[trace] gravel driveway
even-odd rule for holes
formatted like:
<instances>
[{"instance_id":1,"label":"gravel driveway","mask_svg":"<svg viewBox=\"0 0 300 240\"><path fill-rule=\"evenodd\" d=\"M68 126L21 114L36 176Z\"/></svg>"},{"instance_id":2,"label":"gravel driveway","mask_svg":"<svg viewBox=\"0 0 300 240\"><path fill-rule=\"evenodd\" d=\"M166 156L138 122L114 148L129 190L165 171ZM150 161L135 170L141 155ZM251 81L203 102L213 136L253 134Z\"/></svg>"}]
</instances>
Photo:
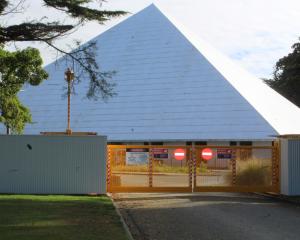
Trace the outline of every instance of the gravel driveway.
<instances>
[{"instance_id":1,"label":"gravel driveway","mask_svg":"<svg viewBox=\"0 0 300 240\"><path fill-rule=\"evenodd\" d=\"M116 204L124 218L135 240L152 240L156 239L185 240L191 239L196 240L226 240L295 240L300 239L300 208L296 205L278 201L251 194L213 193L181 194L154 194L117 194L113 195Z\"/></svg>"}]
</instances>

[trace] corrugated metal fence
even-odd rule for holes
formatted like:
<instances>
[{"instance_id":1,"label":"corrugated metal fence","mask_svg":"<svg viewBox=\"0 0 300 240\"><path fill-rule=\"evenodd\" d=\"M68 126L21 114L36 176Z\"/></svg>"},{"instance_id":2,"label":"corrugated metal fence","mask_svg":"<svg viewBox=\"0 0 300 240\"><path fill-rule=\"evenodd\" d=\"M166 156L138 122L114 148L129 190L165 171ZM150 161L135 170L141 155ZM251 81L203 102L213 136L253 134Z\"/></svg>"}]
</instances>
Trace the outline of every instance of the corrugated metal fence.
<instances>
[{"instance_id":1,"label":"corrugated metal fence","mask_svg":"<svg viewBox=\"0 0 300 240\"><path fill-rule=\"evenodd\" d=\"M106 193L106 137L100 136L8 136L2 135L0 138L0 193L63 194L101 194Z\"/></svg>"},{"instance_id":2,"label":"corrugated metal fence","mask_svg":"<svg viewBox=\"0 0 300 240\"><path fill-rule=\"evenodd\" d=\"M300 140L299 138L297 139L281 139L281 160L282 158L281 165L281 193L285 195L300 195Z\"/></svg>"}]
</instances>

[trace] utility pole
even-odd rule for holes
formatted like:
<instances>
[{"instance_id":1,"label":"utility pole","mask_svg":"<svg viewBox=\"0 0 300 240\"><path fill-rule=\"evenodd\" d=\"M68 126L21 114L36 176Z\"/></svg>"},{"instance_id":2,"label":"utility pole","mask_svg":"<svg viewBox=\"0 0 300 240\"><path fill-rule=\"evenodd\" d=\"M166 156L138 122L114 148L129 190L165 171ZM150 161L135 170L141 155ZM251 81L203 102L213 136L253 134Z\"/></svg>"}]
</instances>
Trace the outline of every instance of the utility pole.
<instances>
[{"instance_id":1,"label":"utility pole","mask_svg":"<svg viewBox=\"0 0 300 240\"><path fill-rule=\"evenodd\" d=\"M67 135L71 135L72 133L72 131L70 127L70 109L71 93L71 84L74 78L74 72L69 68L68 68L65 73L65 80L67 81L68 87L68 93L67 91L68 97L68 118L66 133Z\"/></svg>"}]
</instances>

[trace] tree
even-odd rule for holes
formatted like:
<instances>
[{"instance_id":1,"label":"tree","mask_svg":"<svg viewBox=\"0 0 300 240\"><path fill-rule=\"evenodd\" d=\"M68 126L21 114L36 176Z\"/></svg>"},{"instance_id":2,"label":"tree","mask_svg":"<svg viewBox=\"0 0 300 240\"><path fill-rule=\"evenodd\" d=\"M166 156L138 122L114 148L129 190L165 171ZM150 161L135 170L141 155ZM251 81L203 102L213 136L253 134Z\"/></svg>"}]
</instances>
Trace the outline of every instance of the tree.
<instances>
[{"instance_id":1,"label":"tree","mask_svg":"<svg viewBox=\"0 0 300 240\"><path fill-rule=\"evenodd\" d=\"M17 96L12 96L14 97L10 97L2 99L0 103L0 107L2 110L0 118L0 122L1 122L5 125L7 130L7 134L10 134L10 130L11 131L16 134L20 134L22 133L26 123L31 123L31 115L29 109L22 105Z\"/></svg>"},{"instance_id":2,"label":"tree","mask_svg":"<svg viewBox=\"0 0 300 240\"><path fill-rule=\"evenodd\" d=\"M293 51L286 56L285 56L277 61L273 75L273 79L265 80L266 83L275 90L295 104L300 108L300 41L292 46Z\"/></svg>"},{"instance_id":3,"label":"tree","mask_svg":"<svg viewBox=\"0 0 300 240\"><path fill-rule=\"evenodd\" d=\"M0 120L6 127L8 135L10 130L14 133L22 133L24 128L25 124L31 122L31 115L29 110L23 105L22 105L17 96L18 93L25 84L36 85L40 84L45 79L49 76L42 66L43 62L38 49L30 48L13 52L6 51L0 45L0 67L1 71L0 92Z\"/></svg>"},{"instance_id":4,"label":"tree","mask_svg":"<svg viewBox=\"0 0 300 240\"><path fill-rule=\"evenodd\" d=\"M14 25L4 26L0 26L0 43L34 41L43 42L66 56L63 58L67 61L71 61L76 68L74 85L82 80L87 79L90 81L90 86L87 92L87 97L96 99L101 98L107 98L114 95L113 89L114 85L109 82L115 72L114 71L106 72L102 72L95 59L95 42L91 42L81 47L77 44L71 51L66 50L59 47L53 41L64 36L88 21L95 20L102 24L114 17L118 17L127 13L123 11L108 11L88 7L93 3L99 3L99 9L106 0L41 0L44 4L45 7L53 8L65 14L72 20L68 25L54 19L46 23L44 19L51 19L51 16L45 16L42 20L37 20ZM13 4L14 0L0 0L0 15L4 16L8 16L17 12L21 12L26 10L22 6L26 0L19 0L17 4Z\"/></svg>"}]
</instances>

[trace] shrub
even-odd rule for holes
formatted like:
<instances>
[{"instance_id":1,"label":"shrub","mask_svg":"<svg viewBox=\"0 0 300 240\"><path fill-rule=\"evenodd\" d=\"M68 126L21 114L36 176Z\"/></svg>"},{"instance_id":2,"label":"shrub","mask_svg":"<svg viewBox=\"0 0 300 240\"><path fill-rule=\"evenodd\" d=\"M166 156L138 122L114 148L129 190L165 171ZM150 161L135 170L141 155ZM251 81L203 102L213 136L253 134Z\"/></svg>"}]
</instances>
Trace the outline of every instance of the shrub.
<instances>
[{"instance_id":1,"label":"shrub","mask_svg":"<svg viewBox=\"0 0 300 240\"><path fill-rule=\"evenodd\" d=\"M263 186L270 185L271 181L271 167L268 160L260 159L262 160L254 159L250 159L252 160L238 162L237 166L236 183L237 185L252 186L256 185Z\"/></svg>"}]
</instances>

